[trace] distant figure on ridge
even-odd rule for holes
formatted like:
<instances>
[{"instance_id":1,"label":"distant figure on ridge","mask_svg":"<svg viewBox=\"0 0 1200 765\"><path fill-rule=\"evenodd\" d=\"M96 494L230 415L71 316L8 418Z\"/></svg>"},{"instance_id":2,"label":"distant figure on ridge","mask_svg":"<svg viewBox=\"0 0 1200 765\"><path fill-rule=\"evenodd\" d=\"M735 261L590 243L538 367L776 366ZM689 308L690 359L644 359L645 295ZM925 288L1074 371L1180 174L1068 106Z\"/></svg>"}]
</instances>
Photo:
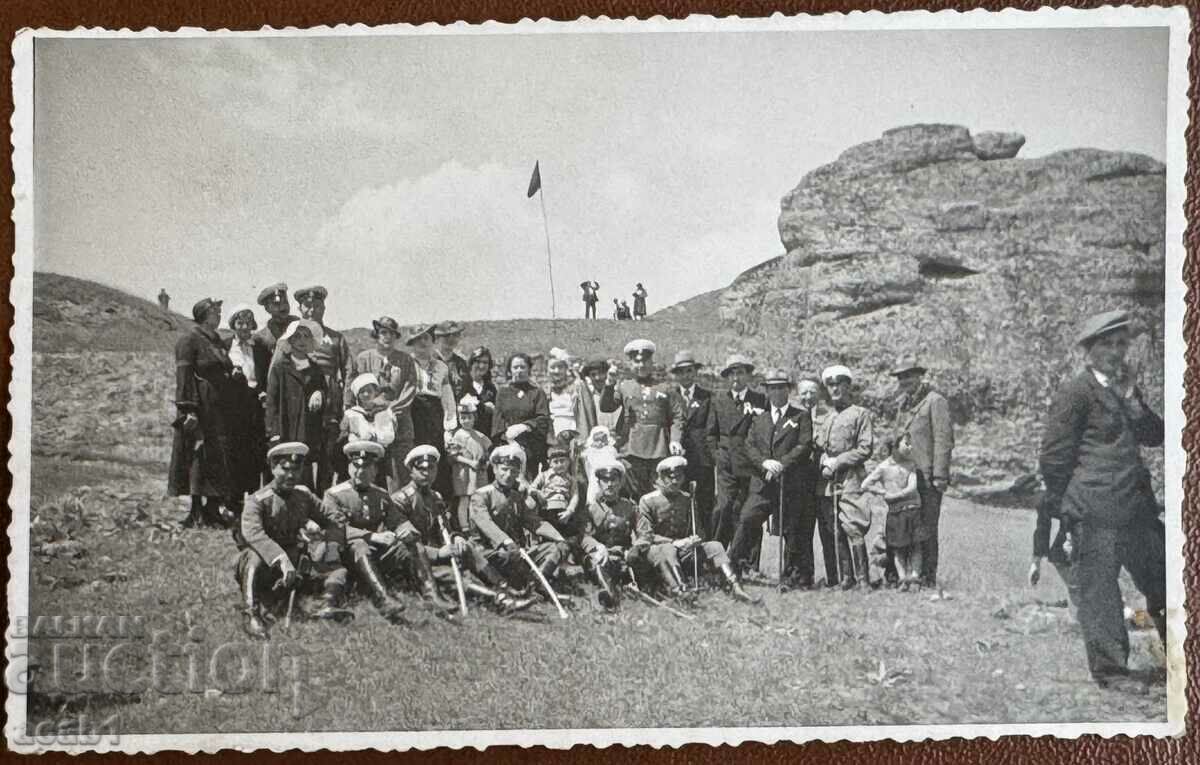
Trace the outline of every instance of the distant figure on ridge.
<instances>
[{"instance_id":1,"label":"distant figure on ridge","mask_svg":"<svg viewBox=\"0 0 1200 765\"><path fill-rule=\"evenodd\" d=\"M161 309L166 313L169 309L169 305L170 297L163 287L157 296L157 300Z\"/></svg>"},{"instance_id":2,"label":"distant figure on ridge","mask_svg":"<svg viewBox=\"0 0 1200 765\"><path fill-rule=\"evenodd\" d=\"M636 288L633 294L634 299L633 314L633 320L643 320L647 314L646 305L646 298L648 294L643 285L640 282L636 284Z\"/></svg>"},{"instance_id":3,"label":"distant figure on ridge","mask_svg":"<svg viewBox=\"0 0 1200 765\"><path fill-rule=\"evenodd\" d=\"M614 318L618 320L630 320L632 317L628 303L626 301L614 299L615 309Z\"/></svg>"},{"instance_id":4,"label":"distant figure on ridge","mask_svg":"<svg viewBox=\"0 0 1200 765\"><path fill-rule=\"evenodd\" d=\"M594 281L585 281L580 283L580 287L583 293L582 298L585 305L585 318L596 319L596 306L598 302L598 290L600 285Z\"/></svg>"}]
</instances>

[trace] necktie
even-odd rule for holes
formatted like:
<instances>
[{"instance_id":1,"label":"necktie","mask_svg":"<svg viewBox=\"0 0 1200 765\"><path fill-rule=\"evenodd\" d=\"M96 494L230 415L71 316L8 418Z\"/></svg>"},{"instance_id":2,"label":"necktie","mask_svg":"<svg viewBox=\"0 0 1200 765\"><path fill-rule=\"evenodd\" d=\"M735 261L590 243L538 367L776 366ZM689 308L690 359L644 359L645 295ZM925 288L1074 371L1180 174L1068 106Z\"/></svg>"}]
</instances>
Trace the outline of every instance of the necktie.
<instances>
[{"instance_id":1,"label":"necktie","mask_svg":"<svg viewBox=\"0 0 1200 765\"><path fill-rule=\"evenodd\" d=\"M773 407L772 410L773 424L778 424L782 411L778 408Z\"/></svg>"}]
</instances>

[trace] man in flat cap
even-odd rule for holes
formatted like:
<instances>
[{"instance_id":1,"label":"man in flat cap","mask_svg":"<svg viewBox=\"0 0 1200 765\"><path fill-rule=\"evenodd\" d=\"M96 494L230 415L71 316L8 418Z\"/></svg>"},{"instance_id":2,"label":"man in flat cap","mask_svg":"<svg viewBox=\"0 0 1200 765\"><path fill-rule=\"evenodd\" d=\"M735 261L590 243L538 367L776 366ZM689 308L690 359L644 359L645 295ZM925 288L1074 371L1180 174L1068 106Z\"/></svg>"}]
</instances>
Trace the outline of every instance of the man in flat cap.
<instances>
[{"instance_id":1,"label":"man in flat cap","mask_svg":"<svg viewBox=\"0 0 1200 765\"><path fill-rule=\"evenodd\" d=\"M627 480L638 498L654 489L656 466L664 457L683 454L682 431L686 416L681 399L672 396L670 384L658 382L654 373L655 343L644 339L637 339L628 343L624 349L635 379L619 381L616 363L610 365L600 399L600 411L611 412L620 407L624 409L622 456L630 466Z\"/></svg>"},{"instance_id":2,"label":"man in flat cap","mask_svg":"<svg viewBox=\"0 0 1200 765\"><path fill-rule=\"evenodd\" d=\"M323 512L322 505L311 491L299 483L308 449L304 443L286 442L272 447L267 454L273 477L271 483L246 497L237 540L240 552L235 569L235 577L241 593L246 618L245 631L254 638L265 639L269 635L260 610L264 597L278 606L280 595L299 585L298 569L305 546L304 531L318 533L321 528L336 540L341 532L337 521ZM324 606L318 616L334 616L341 613L340 607L348 582L346 569L336 560L322 562Z\"/></svg>"},{"instance_id":3,"label":"man in flat cap","mask_svg":"<svg viewBox=\"0 0 1200 765\"><path fill-rule=\"evenodd\" d=\"M656 467L657 478L654 489L639 500L636 533L638 550L643 554L659 545L670 544L674 552L671 568L673 581L667 583L676 593L683 585L680 568L704 570L707 563L720 572L729 587L733 599L756 605L761 599L748 595L742 588L723 546L718 542L706 539L693 522L695 515L691 505L691 497L683 488L687 473L686 460L681 456L672 456L660 461Z\"/></svg>"},{"instance_id":4,"label":"man in flat cap","mask_svg":"<svg viewBox=\"0 0 1200 765\"><path fill-rule=\"evenodd\" d=\"M1146 693L1146 684L1130 676L1127 665L1129 648L1119 576L1123 566L1142 595L1165 649L1166 643L1165 533L1149 472L1142 461L1140 447L1160 447L1164 440L1164 420L1147 405L1124 360L1131 338L1129 313L1111 310L1086 319L1076 337L1085 354L1085 368L1059 388L1048 415L1040 455L1040 468L1045 484L1048 515L1057 515L1068 528L1078 619L1083 635L1091 676L1101 687L1137 694ZM1035 585L1048 540L1048 523L1043 534L1035 537L1030 579Z\"/></svg>"},{"instance_id":5,"label":"man in flat cap","mask_svg":"<svg viewBox=\"0 0 1200 765\"><path fill-rule=\"evenodd\" d=\"M346 549L342 558L352 569L360 585L366 590L373 605L386 620L395 623L404 623L404 606L389 593L380 574L380 557L395 541L394 534L382 529L385 520L399 513L388 493L375 485L376 472L385 450L379 443L355 440L346 444L344 448L349 474L349 479L324 492L323 509L326 516L337 521L342 527Z\"/></svg>"},{"instance_id":6,"label":"man in flat cap","mask_svg":"<svg viewBox=\"0 0 1200 765\"><path fill-rule=\"evenodd\" d=\"M435 343L434 354L448 366L448 378L453 394L456 404L466 393L471 381L469 365L466 360L456 352L464 331L463 325L456 321L448 320L436 324L433 331Z\"/></svg>"},{"instance_id":7,"label":"man in flat cap","mask_svg":"<svg viewBox=\"0 0 1200 765\"><path fill-rule=\"evenodd\" d=\"M291 307L288 297L288 287L286 283L280 282L261 289L256 301L265 309L269 316L266 325L258 331L256 336L261 338L273 355L278 340L282 336L288 325L299 318L291 314Z\"/></svg>"},{"instance_id":8,"label":"man in flat cap","mask_svg":"<svg viewBox=\"0 0 1200 765\"><path fill-rule=\"evenodd\" d=\"M741 354L731 354L719 374L731 385L729 391L715 395L712 406L717 440L717 499L710 526L713 537L727 547L732 542L740 509L748 496L750 480L758 468L744 454L744 441L754 417L766 410L767 402L763 393L749 389L748 385L755 368L749 358Z\"/></svg>"},{"instance_id":9,"label":"man in flat cap","mask_svg":"<svg viewBox=\"0 0 1200 765\"><path fill-rule=\"evenodd\" d=\"M772 517L778 518L782 507L782 528L777 530L785 539L785 552L780 564L796 570L801 555L800 547L807 542L811 556L811 531L808 540L798 537L803 505L814 500L815 471L811 457L813 448L812 424L808 410L790 405L788 399L793 385L786 370L775 368L766 372L764 382L768 403L767 410L755 417L745 440L746 457L757 467L751 479L747 501L743 505L733 543L729 551L736 571L747 569L751 550L761 543L763 522ZM795 583L800 587L811 586L811 581Z\"/></svg>"},{"instance_id":10,"label":"man in flat cap","mask_svg":"<svg viewBox=\"0 0 1200 765\"><path fill-rule=\"evenodd\" d=\"M865 539L845 517L847 504L857 507L856 503L861 495L861 484L866 475L865 464L872 454L874 447L873 421L870 412L852 401L852 372L844 365L833 365L823 371L822 376L833 410L816 430L815 440L819 453L820 476L817 488L819 498L818 527L825 563L827 586L834 586L840 580L844 589L870 584L868 560Z\"/></svg>"},{"instance_id":11,"label":"man in flat cap","mask_svg":"<svg viewBox=\"0 0 1200 765\"><path fill-rule=\"evenodd\" d=\"M689 349L677 352L669 369L674 383L671 387L671 394L676 400L675 404L685 412L682 430L681 443L687 463L689 484L693 484L699 523L707 538L711 538L710 522L715 503L716 481L715 468L718 434L712 393L696 383L699 369L703 366Z\"/></svg>"},{"instance_id":12,"label":"man in flat cap","mask_svg":"<svg viewBox=\"0 0 1200 765\"><path fill-rule=\"evenodd\" d=\"M320 341L309 354L310 359L320 368L326 379L327 391L323 416L325 424L325 438L320 454L310 456L310 460L317 465L317 487L320 492L331 483L335 474L346 475L346 465L343 453L339 448L339 427L345 408L346 390L349 380L353 379L354 365L349 345L343 334L328 327L324 322L328 292L324 286L315 285L296 290L294 296L300 308L300 318L316 322L324 331Z\"/></svg>"},{"instance_id":13,"label":"man in flat cap","mask_svg":"<svg viewBox=\"0 0 1200 765\"><path fill-rule=\"evenodd\" d=\"M896 379L902 396L898 412L900 423L896 436L906 433L910 436L913 460L920 471L921 523L930 536L922 545L922 586L936 587L938 562L938 529L943 494L949 484L951 456L954 445L954 434L948 401L923 380L926 369L909 356L898 360L890 374Z\"/></svg>"},{"instance_id":14,"label":"man in flat cap","mask_svg":"<svg viewBox=\"0 0 1200 765\"><path fill-rule=\"evenodd\" d=\"M494 449L489 460L495 475L494 482L477 490L471 497L469 507L471 541L483 551L488 562L497 569L507 582L521 586L535 579L519 553L527 537L531 540L526 551L548 582L557 572L559 564L569 550L567 542L552 524L542 519L545 508L543 499L518 482L525 470L525 452L518 444L507 444Z\"/></svg>"}]
</instances>

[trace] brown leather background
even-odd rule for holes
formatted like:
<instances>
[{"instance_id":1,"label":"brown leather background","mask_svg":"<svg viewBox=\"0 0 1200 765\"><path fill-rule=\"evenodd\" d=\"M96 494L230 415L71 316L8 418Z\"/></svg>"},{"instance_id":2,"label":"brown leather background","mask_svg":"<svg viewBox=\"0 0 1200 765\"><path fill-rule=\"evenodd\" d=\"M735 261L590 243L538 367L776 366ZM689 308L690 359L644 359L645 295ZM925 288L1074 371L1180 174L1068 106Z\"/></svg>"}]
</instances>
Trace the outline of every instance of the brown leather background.
<instances>
[{"instance_id":1,"label":"brown leather background","mask_svg":"<svg viewBox=\"0 0 1200 765\"><path fill-rule=\"evenodd\" d=\"M386 0L288 0L279 2L238 0L75 0L0 0L0 40L5 50L0 83L0 110L6 121L12 112L10 43L16 31L24 27L73 28L79 26L174 29L183 26L240 29L349 23L377 24L499 20L511 22L524 17L569 20L583 16L648 17L656 14L676 19L694 13L750 17L784 13L878 10L1017 8L1033 10L1040 6L1032 1L1011 4L904 0L885 2L838 2L834 0L736 2L732 0L626 0L621 2L597 0L488 1L436 0L393 2ZM1200 738L1196 731L1200 701L1200 664L1197 660L1198 610L1193 604L1189 618L1186 652L1189 657L1189 734L1177 740L1084 737L1073 741L1008 737L997 742L985 739L899 744L893 742L724 747L693 746L658 751L644 746L625 751L578 747L569 751L527 750L511 747L462 752L443 749L427 753L391 754L318 754L323 761L390 762L487 762L493 765L526 760L600 763L616 756L642 763L821 763L898 762L928 765L951 763L1139 763L1200 762ZM1195 456L1199 397L1195 376L1198 342L1189 350L1185 410L1189 419L1184 445L1190 456L1185 482L1186 508L1184 519L1187 596L1194 605L1200 583L1195 562L1200 533L1191 516L1197 489ZM1186 237L1188 260L1183 274L1188 286L1185 336L1196 338L1197 165L1196 107L1197 87L1193 61L1189 88L1191 124L1187 137L1189 163ZM6 386L11 374L11 307L6 296L13 272L10 257L0 258L6 297L0 304L0 373ZM7 496L12 483L7 466L11 421L0 417L0 496ZM12 170L6 141L0 168L3 208L11 210ZM221 762L282 761L285 755L224 753ZM13 252L13 225L7 214L0 223L0 254ZM1200 3L1189 3L1192 20L1192 58L1197 50L1196 21ZM119 756L89 756L68 760L74 763L116 762ZM184 761L180 753L158 755L161 761ZM68 761L67 755L45 755L43 762ZM1068 2L1073 7L1100 7L1101 2ZM8 554L7 534L0 536L4 557Z\"/></svg>"}]
</instances>

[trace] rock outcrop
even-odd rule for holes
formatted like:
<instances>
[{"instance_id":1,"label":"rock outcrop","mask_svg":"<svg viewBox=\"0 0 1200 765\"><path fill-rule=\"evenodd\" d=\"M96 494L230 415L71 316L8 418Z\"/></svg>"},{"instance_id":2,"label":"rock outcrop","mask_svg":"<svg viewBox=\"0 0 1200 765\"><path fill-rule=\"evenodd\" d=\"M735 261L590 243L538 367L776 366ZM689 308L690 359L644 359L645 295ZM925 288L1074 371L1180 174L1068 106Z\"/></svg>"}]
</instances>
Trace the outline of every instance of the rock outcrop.
<instances>
[{"instance_id":1,"label":"rock outcrop","mask_svg":"<svg viewBox=\"0 0 1200 765\"><path fill-rule=\"evenodd\" d=\"M1036 422L1059 379L1069 367L1072 332L1082 316L1109 308L1129 308L1150 331L1131 356L1147 362L1148 383L1161 392L1161 351L1145 338L1162 336L1165 270L1165 166L1149 156L1078 148L1031 159L1016 158L1025 138L1016 133L970 133L964 126L916 125L889 130L880 139L849 148L835 161L810 172L783 198L777 227L785 254L739 276L721 295L721 320L746 337L788 338L788 353L796 370L812 372L836 359L862 371L863 395L885 410L894 387L885 370L897 352L916 351L951 396L960 420L966 424L1000 414ZM996 479L1020 466L1010 465L990 478Z\"/></svg>"}]
</instances>

